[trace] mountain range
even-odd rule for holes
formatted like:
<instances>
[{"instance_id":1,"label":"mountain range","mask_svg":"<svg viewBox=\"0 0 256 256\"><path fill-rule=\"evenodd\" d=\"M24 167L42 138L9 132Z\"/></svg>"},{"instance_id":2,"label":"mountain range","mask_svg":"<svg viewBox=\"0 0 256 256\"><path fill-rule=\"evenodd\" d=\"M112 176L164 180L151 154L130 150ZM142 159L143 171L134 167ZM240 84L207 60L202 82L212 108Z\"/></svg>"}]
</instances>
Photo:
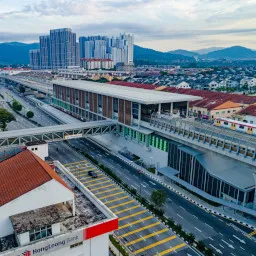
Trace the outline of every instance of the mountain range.
<instances>
[{"instance_id":1,"label":"mountain range","mask_svg":"<svg viewBox=\"0 0 256 256\"><path fill-rule=\"evenodd\" d=\"M198 50L196 51L189 51L181 49L173 51L165 52L157 51L152 49L146 48L136 45L134 45L134 60L136 64L145 64L149 63L162 64L169 64L181 62L194 62L196 58L200 60L209 60L228 59L232 60L251 59L256 59L256 51L240 46L235 46L227 48L216 48L216 47ZM8 43L0 43L0 65L21 64L29 64L29 50L39 48L39 43L34 43L28 44L17 42L12 42Z\"/></svg>"}]
</instances>

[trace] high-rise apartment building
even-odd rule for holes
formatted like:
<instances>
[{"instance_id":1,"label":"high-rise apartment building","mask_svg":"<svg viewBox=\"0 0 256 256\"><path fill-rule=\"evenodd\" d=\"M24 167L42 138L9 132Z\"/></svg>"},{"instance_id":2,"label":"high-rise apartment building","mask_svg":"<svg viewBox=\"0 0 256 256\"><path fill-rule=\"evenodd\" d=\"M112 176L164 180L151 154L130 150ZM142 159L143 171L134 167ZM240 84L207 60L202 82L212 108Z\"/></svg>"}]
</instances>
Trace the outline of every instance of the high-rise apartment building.
<instances>
[{"instance_id":1,"label":"high-rise apartment building","mask_svg":"<svg viewBox=\"0 0 256 256\"><path fill-rule=\"evenodd\" d=\"M76 34L71 31L71 29L67 28L62 28L64 29L59 29L51 30L50 33L51 58L52 65L52 69L67 68L70 66L75 66L76 64Z\"/></svg>"},{"instance_id":2,"label":"high-rise apartment building","mask_svg":"<svg viewBox=\"0 0 256 256\"><path fill-rule=\"evenodd\" d=\"M128 34L124 34L126 33L122 34L121 33L121 38L125 40L126 40L127 46L128 47L127 54L128 55L127 58L128 64L133 64L134 52L134 37L132 35Z\"/></svg>"},{"instance_id":3,"label":"high-rise apartment building","mask_svg":"<svg viewBox=\"0 0 256 256\"><path fill-rule=\"evenodd\" d=\"M50 36L41 36L39 37L40 47L40 53L41 69L50 69L51 67L51 59L50 42Z\"/></svg>"},{"instance_id":4,"label":"high-rise apartment building","mask_svg":"<svg viewBox=\"0 0 256 256\"><path fill-rule=\"evenodd\" d=\"M30 65L32 70L39 70L41 66L40 57L40 50L38 49L34 49L36 50L31 50L29 51Z\"/></svg>"},{"instance_id":5,"label":"high-rise apartment building","mask_svg":"<svg viewBox=\"0 0 256 256\"><path fill-rule=\"evenodd\" d=\"M39 39L40 43L40 48L39 56L40 63L35 65L36 58L35 53L37 52L30 52L30 63L31 67L38 69L54 69L67 68L73 66L79 66L80 60L79 45L76 41L76 34L72 32L70 28L63 28L59 29L50 30L50 35L42 36L41 35Z\"/></svg>"},{"instance_id":6,"label":"high-rise apartment building","mask_svg":"<svg viewBox=\"0 0 256 256\"><path fill-rule=\"evenodd\" d=\"M104 36L97 36L81 37L79 38L80 50L80 57L88 59L109 59L113 60L114 64L120 63L129 64L129 65L133 64L133 47L134 41L133 37L129 34L121 34L120 37L111 37L111 38Z\"/></svg>"}]
</instances>

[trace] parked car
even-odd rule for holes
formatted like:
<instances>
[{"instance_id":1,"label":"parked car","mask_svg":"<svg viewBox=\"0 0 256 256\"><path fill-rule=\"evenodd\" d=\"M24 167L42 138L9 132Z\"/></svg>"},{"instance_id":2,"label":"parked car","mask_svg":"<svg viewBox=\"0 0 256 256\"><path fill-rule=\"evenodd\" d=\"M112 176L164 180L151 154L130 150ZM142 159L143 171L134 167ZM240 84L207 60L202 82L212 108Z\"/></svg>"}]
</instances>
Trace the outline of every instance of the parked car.
<instances>
[{"instance_id":1,"label":"parked car","mask_svg":"<svg viewBox=\"0 0 256 256\"><path fill-rule=\"evenodd\" d=\"M88 176L91 176L93 178L97 178L98 176L96 172L94 171L88 171Z\"/></svg>"}]
</instances>

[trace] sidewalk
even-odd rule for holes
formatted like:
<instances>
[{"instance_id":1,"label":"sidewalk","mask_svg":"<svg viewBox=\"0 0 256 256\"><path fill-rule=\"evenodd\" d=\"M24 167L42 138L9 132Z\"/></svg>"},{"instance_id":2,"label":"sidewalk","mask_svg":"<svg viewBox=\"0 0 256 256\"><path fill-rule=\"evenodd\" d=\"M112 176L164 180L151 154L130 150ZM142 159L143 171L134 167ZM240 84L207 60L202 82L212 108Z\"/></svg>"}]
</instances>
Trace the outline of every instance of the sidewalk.
<instances>
[{"instance_id":1,"label":"sidewalk","mask_svg":"<svg viewBox=\"0 0 256 256\"><path fill-rule=\"evenodd\" d=\"M168 181L166 177L153 174L152 173L126 158L118 153L119 147L101 137L99 139L96 135L92 140L98 144L102 145L102 146L120 159L136 169L140 169L143 173L161 184L176 193L183 197L187 200L201 208L209 212L239 223L256 230L256 221L248 218L243 217L241 214L237 213L235 214L233 209L225 207L224 210L222 206L216 207L209 204L203 200L183 189L170 181Z\"/></svg>"}]
</instances>

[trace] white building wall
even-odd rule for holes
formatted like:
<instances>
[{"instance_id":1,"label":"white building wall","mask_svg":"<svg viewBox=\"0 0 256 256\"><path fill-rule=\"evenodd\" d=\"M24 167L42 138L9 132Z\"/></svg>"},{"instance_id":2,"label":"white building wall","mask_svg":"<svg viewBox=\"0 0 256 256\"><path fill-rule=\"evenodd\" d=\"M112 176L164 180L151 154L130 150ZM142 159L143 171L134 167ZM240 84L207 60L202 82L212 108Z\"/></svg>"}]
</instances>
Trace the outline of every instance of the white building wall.
<instances>
[{"instance_id":1,"label":"white building wall","mask_svg":"<svg viewBox=\"0 0 256 256\"><path fill-rule=\"evenodd\" d=\"M111 134L104 134L106 135L94 136L93 140L94 139L95 139L100 143L105 145L109 148L116 152L121 149L125 148L126 146L127 150L140 157L143 161L144 162L149 164L153 164L157 167L161 168L162 167L166 167L168 164L168 152L165 152L154 147L150 147L150 151L148 151L147 147L144 145L138 143L129 139L125 139L124 137L118 136Z\"/></svg>"},{"instance_id":2,"label":"white building wall","mask_svg":"<svg viewBox=\"0 0 256 256\"><path fill-rule=\"evenodd\" d=\"M4 237L13 233L13 229L9 217L10 216L24 212L44 207L72 200L74 200L74 194L68 189L55 180L54 179L37 188L4 205L0 209L0 237Z\"/></svg>"},{"instance_id":3,"label":"white building wall","mask_svg":"<svg viewBox=\"0 0 256 256\"><path fill-rule=\"evenodd\" d=\"M105 256L109 255L109 233L87 240L83 241L83 245L72 248L68 247L66 247L62 249L47 254L47 256L97 256Z\"/></svg>"},{"instance_id":4,"label":"white building wall","mask_svg":"<svg viewBox=\"0 0 256 256\"><path fill-rule=\"evenodd\" d=\"M44 144L43 144L31 146L27 146L27 150L28 149L31 151L43 160L45 160L45 158L49 156L48 149L48 143Z\"/></svg>"}]
</instances>

